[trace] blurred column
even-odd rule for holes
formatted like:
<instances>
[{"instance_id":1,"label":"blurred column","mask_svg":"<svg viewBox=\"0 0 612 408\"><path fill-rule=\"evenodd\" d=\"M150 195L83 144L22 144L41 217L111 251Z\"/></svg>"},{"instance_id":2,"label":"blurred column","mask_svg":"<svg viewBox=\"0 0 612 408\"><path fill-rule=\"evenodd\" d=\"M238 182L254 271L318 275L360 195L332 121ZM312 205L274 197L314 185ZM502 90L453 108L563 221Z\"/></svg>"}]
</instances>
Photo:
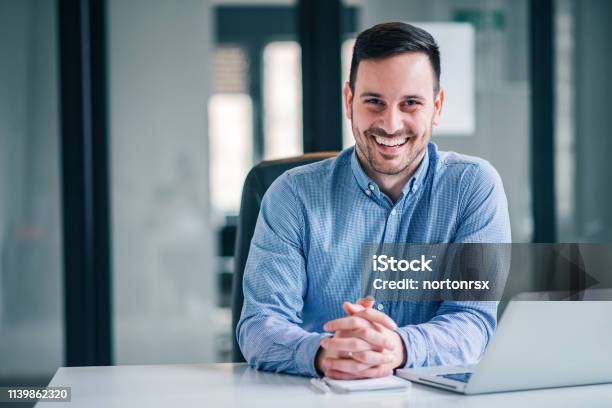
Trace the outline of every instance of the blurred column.
<instances>
[{"instance_id":1,"label":"blurred column","mask_svg":"<svg viewBox=\"0 0 612 408\"><path fill-rule=\"evenodd\" d=\"M532 201L534 225L533 236L533 242L547 243L556 241L556 214L554 150L554 114L555 110L554 79L554 47L553 0L531 0L530 5L530 50L531 72L531 126L532 130L531 155Z\"/></svg>"},{"instance_id":2,"label":"blurred column","mask_svg":"<svg viewBox=\"0 0 612 408\"><path fill-rule=\"evenodd\" d=\"M61 106L61 130L63 197L65 313L66 323L66 365L71 366L111 364L110 249L110 236L107 115L106 98L106 41L105 22L106 4L104 0L59 0Z\"/></svg>"},{"instance_id":3,"label":"blurred column","mask_svg":"<svg viewBox=\"0 0 612 408\"><path fill-rule=\"evenodd\" d=\"M338 150L342 148L342 107L341 95L338 91L341 87L341 33L342 27L341 12L342 6L340 0L300 0L298 7L298 29L302 55L303 105L303 144L305 153L309 152Z\"/></svg>"}]
</instances>

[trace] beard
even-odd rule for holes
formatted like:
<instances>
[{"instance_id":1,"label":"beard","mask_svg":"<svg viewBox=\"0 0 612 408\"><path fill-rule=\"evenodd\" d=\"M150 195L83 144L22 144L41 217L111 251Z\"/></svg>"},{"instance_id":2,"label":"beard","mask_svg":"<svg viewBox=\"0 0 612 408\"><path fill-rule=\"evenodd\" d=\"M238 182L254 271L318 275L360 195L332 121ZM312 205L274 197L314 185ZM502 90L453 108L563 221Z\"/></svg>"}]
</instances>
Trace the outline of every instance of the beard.
<instances>
[{"instance_id":1,"label":"beard","mask_svg":"<svg viewBox=\"0 0 612 408\"><path fill-rule=\"evenodd\" d=\"M369 128L362 133L352 124L352 130L356 141L361 140L361 143L357 142L356 147L358 155L368 166L371 170L379 174L390 176L401 174L411 167L414 168L419 164L415 161L420 160L430 138L433 122L425 133L420 136L406 129L390 135L380 128ZM405 149L400 156L394 159L391 155L387 157L384 153L379 152L374 144L376 143L373 138L374 135L389 138L399 136L407 136L408 138L402 148Z\"/></svg>"}]
</instances>

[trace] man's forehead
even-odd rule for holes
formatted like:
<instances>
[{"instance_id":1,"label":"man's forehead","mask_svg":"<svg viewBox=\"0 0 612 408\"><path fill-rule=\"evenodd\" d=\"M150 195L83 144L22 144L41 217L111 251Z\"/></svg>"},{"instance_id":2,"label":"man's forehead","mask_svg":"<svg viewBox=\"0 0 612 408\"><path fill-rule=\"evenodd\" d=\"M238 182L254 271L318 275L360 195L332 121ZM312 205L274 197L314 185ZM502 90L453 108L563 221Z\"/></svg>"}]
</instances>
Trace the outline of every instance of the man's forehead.
<instances>
[{"instance_id":1,"label":"man's forehead","mask_svg":"<svg viewBox=\"0 0 612 408\"><path fill-rule=\"evenodd\" d=\"M414 95L429 96L434 85L434 75L430 60L425 53L417 52L408 52L389 57L377 59L366 59L361 61L358 68L355 87L355 95L359 96L364 93L377 94L381 97L395 95Z\"/></svg>"}]
</instances>

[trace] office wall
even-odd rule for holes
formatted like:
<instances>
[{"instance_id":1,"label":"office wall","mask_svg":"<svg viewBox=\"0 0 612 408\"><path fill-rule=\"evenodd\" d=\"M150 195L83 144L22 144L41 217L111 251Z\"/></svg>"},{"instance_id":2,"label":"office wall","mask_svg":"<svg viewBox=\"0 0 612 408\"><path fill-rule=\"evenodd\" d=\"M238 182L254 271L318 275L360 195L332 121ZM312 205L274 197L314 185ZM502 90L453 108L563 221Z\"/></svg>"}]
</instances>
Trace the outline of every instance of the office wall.
<instances>
[{"instance_id":1,"label":"office wall","mask_svg":"<svg viewBox=\"0 0 612 408\"><path fill-rule=\"evenodd\" d=\"M215 332L213 243L209 217L210 210L208 168L207 109L212 37L211 12L207 0L110 0L108 22L109 44L109 78L113 232L113 283L115 330L115 361L120 364L212 361Z\"/></svg>"},{"instance_id":2,"label":"office wall","mask_svg":"<svg viewBox=\"0 0 612 408\"><path fill-rule=\"evenodd\" d=\"M57 34L55 0L1 0L0 6L0 382L21 378L32 380L48 378L63 361L63 322L61 304L62 295L59 139Z\"/></svg>"},{"instance_id":3,"label":"office wall","mask_svg":"<svg viewBox=\"0 0 612 408\"><path fill-rule=\"evenodd\" d=\"M504 16L503 30L490 27L485 31L476 29L475 93L476 129L471 136L439 136L434 133L432 140L443 150L450 150L485 158L494 165L502 177L509 203L513 242L530 242L532 228L529 162L530 113L528 71L527 1L491 0L486 2L469 0L433 0L425 2L417 0L366 0L363 5L361 16L361 30L383 21L429 22L453 21L454 12L461 10L481 11L500 10ZM441 84L444 88L444 76L453 68L445 65L443 48L441 53L442 73Z\"/></svg>"}]
</instances>

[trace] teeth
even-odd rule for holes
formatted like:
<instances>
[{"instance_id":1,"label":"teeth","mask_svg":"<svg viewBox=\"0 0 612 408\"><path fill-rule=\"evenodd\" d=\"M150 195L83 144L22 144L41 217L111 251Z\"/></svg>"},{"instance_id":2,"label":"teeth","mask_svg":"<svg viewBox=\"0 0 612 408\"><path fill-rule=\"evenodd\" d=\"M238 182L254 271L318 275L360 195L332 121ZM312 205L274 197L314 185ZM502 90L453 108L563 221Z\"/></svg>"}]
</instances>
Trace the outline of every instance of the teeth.
<instances>
[{"instance_id":1,"label":"teeth","mask_svg":"<svg viewBox=\"0 0 612 408\"><path fill-rule=\"evenodd\" d=\"M388 138L375 135L375 139L377 143L387 146L395 146L403 144L407 139L409 137L403 136L399 136L391 138Z\"/></svg>"}]
</instances>

